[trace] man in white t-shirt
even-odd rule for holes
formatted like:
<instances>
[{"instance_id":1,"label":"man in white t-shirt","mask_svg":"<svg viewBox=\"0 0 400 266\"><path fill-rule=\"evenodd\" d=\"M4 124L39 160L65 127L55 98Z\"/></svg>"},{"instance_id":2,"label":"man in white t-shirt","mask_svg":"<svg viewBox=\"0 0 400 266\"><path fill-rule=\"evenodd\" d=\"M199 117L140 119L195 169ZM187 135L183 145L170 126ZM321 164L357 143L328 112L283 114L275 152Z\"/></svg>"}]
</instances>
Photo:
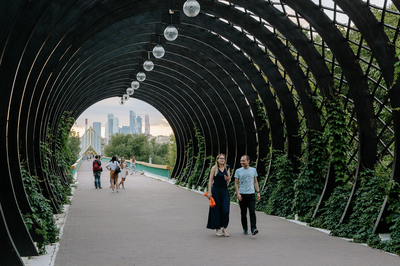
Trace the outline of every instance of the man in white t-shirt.
<instances>
[{"instance_id":1,"label":"man in white t-shirt","mask_svg":"<svg viewBox=\"0 0 400 266\"><path fill-rule=\"evenodd\" d=\"M240 161L242 168L237 169L234 176L235 178L235 184L236 194L239 201L239 205L241 210L241 221L243 229L243 234L248 235L247 214L247 209L249 209L250 217L251 231L252 235L256 235L258 232L256 225L255 202L255 192L257 192L257 200L260 200L260 194L259 187L257 179L257 172L255 168L249 166L250 160L249 156L243 155Z\"/></svg>"}]
</instances>

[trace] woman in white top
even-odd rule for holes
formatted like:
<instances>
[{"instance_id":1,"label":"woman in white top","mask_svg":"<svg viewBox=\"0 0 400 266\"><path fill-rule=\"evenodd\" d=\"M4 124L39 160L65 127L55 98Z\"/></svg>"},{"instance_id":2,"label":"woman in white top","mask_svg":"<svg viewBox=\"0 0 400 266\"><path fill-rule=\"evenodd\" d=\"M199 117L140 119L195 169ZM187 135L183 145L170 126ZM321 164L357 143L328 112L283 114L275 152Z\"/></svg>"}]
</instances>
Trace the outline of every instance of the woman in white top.
<instances>
[{"instance_id":1,"label":"woman in white top","mask_svg":"<svg viewBox=\"0 0 400 266\"><path fill-rule=\"evenodd\" d=\"M118 186L118 189L122 184L122 188L125 189L124 185L125 179L126 181L126 177L128 174L128 166L126 162L124 157L121 157L121 161L120 165L121 171L120 175L119 175L121 179L121 181Z\"/></svg>"},{"instance_id":2,"label":"woman in white top","mask_svg":"<svg viewBox=\"0 0 400 266\"><path fill-rule=\"evenodd\" d=\"M114 193L114 186L116 189L117 193L119 192L118 189L118 174L119 173L115 174L115 169L120 166L118 159L116 155L114 155L111 160L107 165L106 168L110 171L110 175L111 183L112 193Z\"/></svg>"}]
</instances>

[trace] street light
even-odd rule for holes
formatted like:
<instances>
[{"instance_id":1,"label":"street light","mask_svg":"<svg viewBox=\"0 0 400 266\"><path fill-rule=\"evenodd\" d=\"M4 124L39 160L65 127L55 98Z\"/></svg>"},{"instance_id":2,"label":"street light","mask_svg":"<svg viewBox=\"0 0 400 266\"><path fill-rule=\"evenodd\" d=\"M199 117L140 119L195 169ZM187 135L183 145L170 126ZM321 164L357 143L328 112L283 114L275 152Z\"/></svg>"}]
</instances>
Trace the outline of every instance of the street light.
<instances>
[{"instance_id":1,"label":"street light","mask_svg":"<svg viewBox=\"0 0 400 266\"><path fill-rule=\"evenodd\" d=\"M129 96L133 94L134 93L134 89L131 87L130 87L126 89L126 92Z\"/></svg>"},{"instance_id":2,"label":"street light","mask_svg":"<svg viewBox=\"0 0 400 266\"><path fill-rule=\"evenodd\" d=\"M164 31L164 36L166 40L171 41L175 41L178 36L178 30L172 24L172 16L174 13L175 12L170 9L169 12L171 19L171 23Z\"/></svg>"},{"instance_id":3,"label":"street light","mask_svg":"<svg viewBox=\"0 0 400 266\"><path fill-rule=\"evenodd\" d=\"M164 48L159 44L157 44L153 49L153 54L155 58L162 58L164 56L165 52Z\"/></svg>"},{"instance_id":4,"label":"street light","mask_svg":"<svg viewBox=\"0 0 400 266\"><path fill-rule=\"evenodd\" d=\"M195 0L188 0L184 3L183 7L183 11L186 16L190 17L194 17L198 15L200 11L200 4Z\"/></svg>"},{"instance_id":5,"label":"street light","mask_svg":"<svg viewBox=\"0 0 400 266\"><path fill-rule=\"evenodd\" d=\"M137 73L136 77L138 81L143 82L146 78L146 74L143 72L141 71Z\"/></svg>"},{"instance_id":6,"label":"street light","mask_svg":"<svg viewBox=\"0 0 400 266\"><path fill-rule=\"evenodd\" d=\"M140 83L139 82L135 80L136 81L132 81L131 86L133 89L138 89L140 87Z\"/></svg>"}]
</instances>

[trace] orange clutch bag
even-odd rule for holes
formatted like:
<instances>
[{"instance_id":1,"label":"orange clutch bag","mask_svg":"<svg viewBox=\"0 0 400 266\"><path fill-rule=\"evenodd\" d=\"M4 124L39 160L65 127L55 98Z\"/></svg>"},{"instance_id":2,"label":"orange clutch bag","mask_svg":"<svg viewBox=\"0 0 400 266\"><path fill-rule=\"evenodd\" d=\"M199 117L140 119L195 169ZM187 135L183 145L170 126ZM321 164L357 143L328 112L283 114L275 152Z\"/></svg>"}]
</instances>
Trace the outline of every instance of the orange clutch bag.
<instances>
[{"instance_id":1,"label":"orange clutch bag","mask_svg":"<svg viewBox=\"0 0 400 266\"><path fill-rule=\"evenodd\" d=\"M209 202L211 208L215 207L216 205L215 201L213 197L210 197ZM209 192L207 192L203 195L207 197L208 193Z\"/></svg>"}]
</instances>

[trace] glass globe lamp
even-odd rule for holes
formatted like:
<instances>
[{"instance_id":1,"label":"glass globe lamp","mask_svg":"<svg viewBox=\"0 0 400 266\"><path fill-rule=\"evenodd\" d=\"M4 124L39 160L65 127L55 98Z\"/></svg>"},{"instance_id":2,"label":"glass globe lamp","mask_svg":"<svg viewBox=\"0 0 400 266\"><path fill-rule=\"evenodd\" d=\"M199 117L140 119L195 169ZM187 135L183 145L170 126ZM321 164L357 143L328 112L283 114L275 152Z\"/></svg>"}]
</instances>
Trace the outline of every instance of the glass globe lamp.
<instances>
[{"instance_id":1,"label":"glass globe lamp","mask_svg":"<svg viewBox=\"0 0 400 266\"><path fill-rule=\"evenodd\" d=\"M119 100L119 104L122 105L126 104L125 103L124 99L123 98L122 96Z\"/></svg>"},{"instance_id":2,"label":"glass globe lamp","mask_svg":"<svg viewBox=\"0 0 400 266\"><path fill-rule=\"evenodd\" d=\"M127 88L126 92L128 95L132 95L134 93L134 89L132 87L128 87L130 88Z\"/></svg>"},{"instance_id":3,"label":"glass globe lamp","mask_svg":"<svg viewBox=\"0 0 400 266\"><path fill-rule=\"evenodd\" d=\"M194 17L198 15L200 11L200 4L195 0L188 0L184 3L183 7L183 11L186 16L190 17Z\"/></svg>"},{"instance_id":4,"label":"glass globe lamp","mask_svg":"<svg viewBox=\"0 0 400 266\"><path fill-rule=\"evenodd\" d=\"M154 63L150 60L146 60L143 64L143 68L147 71L152 71L154 67Z\"/></svg>"},{"instance_id":5,"label":"glass globe lamp","mask_svg":"<svg viewBox=\"0 0 400 266\"><path fill-rule=\"evenodd\" d=\"M158 43L153 49L153 54L155 58L162 58L164 56L165 52L164 48L160 45Z\"/></svg>"},{"instance_id":6,"label":"glass globe lamp","mask_svg":"<svg viewBox=\"0 0 400 266\"><path fill-rule=\"evenodd\" d=\"M145 73L141 71L142 72L138 72L136 76L137 80L141 82L142 82L146 79L146 75Z\"/></svg>"},{"instance_id":7,"label":"glass globe lamp","mask_svg":"<svg viewBox=\"0 0 400 266\"><path fill-rule=\"evenodd\" d=\"M178 36L178 30L173 25L169 25L164 31L164 36L166 40L171 41L175 41Z\"/></svg>"},{"instance_id":8,"label":"glass globe lamp","mask_svg":"<svg viewBox=\"0 0 400 266\"><path fill-rule=\"evenodd\" d=\"M138 89L140 87L140 83L139 82L135 80L135 82L134 80L131 84L131 87L134 89Z\"/></svg>"},{"instance_id":9,"label":"glass globe lamp","mask_svg":"<svg viewBox=\"0 0 400 266\"><path fill-rule=\"evenodd\" d=\"M130 98L128 94L123 94L122 98L123 98L125 102L129 100Z\"/></svg>"}]
</instances>

